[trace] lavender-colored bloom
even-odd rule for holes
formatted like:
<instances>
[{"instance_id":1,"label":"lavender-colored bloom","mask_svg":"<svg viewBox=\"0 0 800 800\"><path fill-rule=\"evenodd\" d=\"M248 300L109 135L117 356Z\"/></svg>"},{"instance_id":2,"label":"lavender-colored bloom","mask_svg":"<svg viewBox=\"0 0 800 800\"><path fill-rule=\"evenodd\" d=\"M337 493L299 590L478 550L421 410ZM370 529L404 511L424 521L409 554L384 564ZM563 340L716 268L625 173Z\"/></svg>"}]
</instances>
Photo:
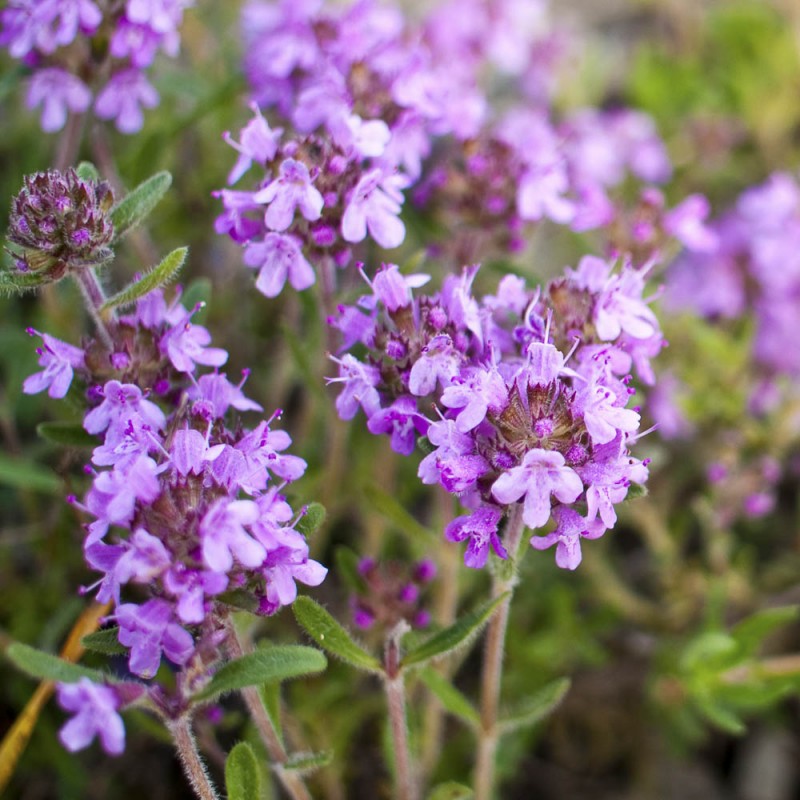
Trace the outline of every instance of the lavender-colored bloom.
<instances>
[{"instance_id":1,"label":"lavender-colored bloom","mask_svg":"<svg viewBox=\"0 0 800 800\"><path fill-rule=\"evenodd\" d=\"M399 268L396 264L383 264L370 284L376 301L381 304L391 313L410 305L413 299L411 289L419 288L430 281L430 275L419 273L406 276L401 274Z\"/></svg>"},{"instance_id":2,"label":"lavender-colored bloom","mask_svg":"<svg viewBox=\"0 0 800 800\"><path fill-rule=\"evenodd\" d=\"M718 242L717 234L705 225L704 221L708 216L710 209L709 201L702 195L694 194L687 197L680 203L664 215L663 222L665 230L676 238L691 251L706 253L712 252L716 249Z\"/></svg>"},{"instance_id":3,"label":"lavender-colored bloom","mask_svg":"<svg viewBox=\"0 0 800 800\"><path fill-rule=\"evenodd\" d=\"M449 541L460 542L469 537L467 549L465 553L464 560L467 567L478 569L483 567L487 560L490 546L498 557L504 559L508 558L508 554L501 542L497 531L499 522L502 517L502 511L496 507L486 506L481 506L470 515L457 517L448 524L445 530L445 536Z\"/></svg>"},{"instance_id":4,"label":"lavender-colored bloom","mask_svg":"<svg viewBox=\"0 0 800 800\"><path fill-rule=\"evenodd\" d=\"M119 642L130 649L129 670L142 678L150 679L157 673L162 653L175 664L182 665L188 661L194 650L194 642L190 633L173 621L173 609L171 604L161 599L152 599L140 606L132 603L124 604L118 607L114 616L119 625Z\"/></svg>"},{"instance_id":5,"label":"lavender-colored bloom","mask_svg":"<svg viewBox=\"0 0 800 800\"><path fill-rule=\"evenodd\" d=\"M381 169L374 169L364 175L353 190L342 218L342 237L349 242L360 242L366 237L368 229L373 239L382 247L390 249L400 246L405 237L405 227L399 216L401 209L401 198L400 189L406 185L407 181L402 175L385 175Z\"/></svg>"},{"instance_id":6,"label":"lavender-colored bloom","mask_svg":"<svg viewBox=\"0 0 800 800\"><path fill-rule=\"evenodd\" d=\"M427 420L418 412L416 400L409 396L401 396L389 407L375 412L368 420L367 426L369 431L374 434L391 434L391 446L394 451L402 455L409 455L414 449L416 442L417 435L424 434L428 426Z\"/></svg>"},{"instance_id":7,"label":"lavender-colored bloom","mask_svg":"<svg viewBox=\"0 0 800 800\"><path fill-rule=\"evenodd\" d=\"M344 420L352 419L361 406L368 418L380 410L380 398L376 387L380 380L379 370L374 366L361 363L350 354L345 354L341 359L330 357L339 365L340 377L325 379L328 384L339 382L344 384L344 389L337 398L335 403L338 414Z\"/></svg>"},{"instance_id":8,"label":"lavender-colored bloom","mask_svg":"<svg viewBox=\"0 0 800 800\"><path fill-rule=\"evenodd\" d=\"M188 568L180 563L176 563L163 577L164 587L171 596L177 599L175 610L178 617L185 624L199 624L206 618L206 607L205 598L214 596L224 592L228 585L228 576L209 570L197 570Z\"/></svg>"},{"instance_id":9,"label":"lavender-colored bloom","mask_svg":"<svg viewBox=\"0 0 800 800\"><path fill-rule=\"evenodd\" d=\"M166 419L160 408L144 397L140 388L133 384L123 384L116 380L107 381L102 391L103 401L100 405L88 412L84 420L84 429L91 434L98 434L110 427L125 429L131 416L136 414L155 430L160 430L166 425Z\"/></svg>"},{"instance_id":10,"label":"lavender-colored bloom","mask_svg":"<svg viewBox=\"0 0 800 800\"><path fill-rule=\"evenodd\" d=\"M228 176L228 183L233 185L248 171L254 162L263 166L274 158L277 151L280 138L283 132L282 128L271 129L268 123L261 113L257 105L254 103L250 106L255 116L240 132L240 142L236 142L228 131L222 135L226 142L239 152L239 158Z\"/></svg>"},{"instance_id":11,"label":"lavender-colored bloom","mask_svg":"<svg viewBox=\"0 0 800 800\"><path fill-rule=\"evenodd\" d=\"M97 684L83 676L75 683L58 683L57 688L57 699L62 708L75 714L60 730L59 739L68 751L75 752L88 746L97 735L105 752L110 755L118 755L123 752L125 745L125 731L122 719L117 712L121 704L118 696L113 688Z\"/></svg>"},{"instance_id":12,"label":"lavender-colored bloom","mask_svg":"<svg viewBox=\"0 0 800 800\"><path fill-rule=\"evenodd\" d=\"M91 91L79 78L61 69L55 68L37 70L30 80L27 96L27 105L30 110L42 105L41 126L45 132L54 132L63 128L69 112L79 114L88 110L92 98Z\"/></svg>"},{"instance_id":13,"label":"lavender-colored bloom","mask_svg":"<svg viewBox=\"0 0 800 800\"><path fill-rule=\"evenodd\" d=\"M210 447L207 436L202 435L199 431L191 429L183 429L175 432L172 442L172 446L170 454L172 458L172 465L179 474L184 477L191 473L201 475L207 463L216 459L224 451L225 445L221 444Z\"/></svg>"},{"instance_id":14,"label":"lavender-colored bloom","mask_svg":"<svg viewBox=\"0 0 800 800\"><path fill-rule=\"evenodd\" d=\"M455 378L452 384L446 387L441 396L441 404L452 409L460 409L456 417L456 427L458 431L465 433L477 427L485 418L489 410L496 414L500 413L508 404L508 392L505 382L496 368L489 370L479 368L465 373L463 377Z\"/></svg>"},{"instance_id":15,"label":"lavender-colored bloom","mask_svg":"<svg viewBox=\"0 0 800 800\"><path fill-rule=\"evenodd\" d=\"M605 525L598 519L586 520L574 510L565 506L557 506L553 511L553 517L556 522L556 530L544 536L532 536L529 543L537 550L543 550L557 543L556 554L556 564L563 569L575 570L580 563L582 559L580 542L581 538L596 539L603 535L606 529Z\"/></svg>"},{"instance_id":16,"label":"lavender-colored bloom","mask_svg":"<svg viewBox=\"0 0 800 800\"><path fill-rule=\"evenodd\" d=\"M458 374L462 359L461 354L455 349L451 337L446 334L441 334L432 338L423 349L422 353L410 370L408 386L412 394L420 397L432 393L438 381L445 389Z\"/></svg>"},{"instance_id":17,"label":"lavender-colored bloom","mask_svg":"<svg viewBox=\"0 0 800 800\"><path fill-rule=\"evenodd\" d=\"M256 287L261 293L270 298L278 296L282 290L287 279L295 290L302 291L315 283L315 274L312 266L304 257L300 243L295 236L268 232L263 241L249 242L244 252L244 263L248 266L260 269L256 282Z\"/></svg>"},{"instance_id":18,"label":"lavender-colored bloom","mask_svg":"<svg viewBox=\"0 0 800 800\"><path fill-rule=\"evenodd\" d=\"M27 394L35 394L47 389L50 397L55 398L63 398L67 393L71 384L75 369L83 369L85 365L83 350L74 346L61 341L45 333L41 334L29 328L30 335L41 335L44 347L36 349L39 356L39 366L44 367L43 371L34 374L25 379L23 386L23 392Z\"/></svg>"},{"instance_id":19,"label":"lavender-colored bloom","mask_svg":"<svg viewBox=\"0 0 800 800\"><path fill-rule=\"evenodd\" d=\"M288 158L281 163L278 177L254 195L255 202L269 204L264 219L268 228L275 231L284 231L291 225L297 207L305 219L312 221L319 219L324 203L322 195L312 184L312 180L307 165L294 159Z\"/></svg>"},{"instance_id":20,"label":"lavender-colored bloom","mask_svg":"<svg viewBox=\"0 0 800 800\"><path fill-rule=\"evenodd\" d=\"M125 524L131 520L137 502L152 503L160 495L160 488L155 461L145 455L141 455L123 469L118 467L112 471L98 474L87 497L87 508L100 520L107 524Z\"/></svg>"},{"instance_id":21,"label":"lavender-colored bloom","mask_svg":"<svg viewBox=\"0 0 800 800\"><path fill-rule=\"evenodd\" d=\"M238 386L231 383L224 374L215 373L203 375L198 379L196 385L189 387L188 394L191 399L210 404L214 418L223 418L231 406L239 411L263 411L262 406L246 397L241 388L244 380Z\"/></svg>"},{"instance_id":22,"label":"lavender-colored bloom","mask_svg":"<svg viewBox=\"0 0 800 800\"><path fill-rule=\"evenodd\" d=\"M502 474L492 486L492 494L497 501L504 504L514 503L524 496L523 518L527 526L533 529L541 527L549 520L551 505L550 498L551 494L563 503L573 503L583 491L583 483L577 473L565 465L564 457L560 453L541 449L533 449L527 452L521 464Z\"/></svg>"},{"instance_id":23,"label":"lavender-colored bloom","mask_svg":"<svg viewBox=\"0 0 800 800\"><path fill-rule=\"evenodd\" d=\"M251 525L257 521L259 513L257 504L250 500L230 500L222 497L212 505L202 518L199 529L202 545L203 560L209 569L221 573L227 573L233 565L234 556L243 566L251 568L259 567L264 561L267 554L264 548L244 527Z\"/></svg>"},{"instance_id":24,"label":"lavender-colored bloom","mask_svg":"<svg viewBox=\"0 0 800 800\"><path fill-rule=\"evenodd\" d=\"M193 311L184 313L180 319L163 335L159 343L160 350L165 353L177 371L189 373L194 372L196 364L218 367L226 363L229 354L221 348L208 347L211 341L211 335L205 327L190 323Z\"/></svg>"},{"instance_id":25,"label":"lavender-colored bloom","mask_svg":"<svg viewBox=\"0 0 800 800\"><path fill-rule=\"evenodd\" d=\"M158 104L159 96L142 72L136 69L128 69L112 76L95 101L95 113L102 119L115 120L116 127L123 133L134 133L140 130L143 124L143 115L142 108L153 108Z\"/></svg>"}]
</instances>

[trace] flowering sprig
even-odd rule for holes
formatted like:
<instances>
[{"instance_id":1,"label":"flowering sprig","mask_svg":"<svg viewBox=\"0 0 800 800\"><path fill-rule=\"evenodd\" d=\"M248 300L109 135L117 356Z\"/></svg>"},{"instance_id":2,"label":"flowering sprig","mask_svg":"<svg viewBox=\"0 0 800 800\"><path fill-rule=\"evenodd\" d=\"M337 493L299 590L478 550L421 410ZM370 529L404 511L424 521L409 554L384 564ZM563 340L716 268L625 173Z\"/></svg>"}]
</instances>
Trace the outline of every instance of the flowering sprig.
<instances>
[{"instance_id":1,"label":"flowering sprig","mask_svg":"<svg viewBox=\"0 0 800 800\"><path fill-rule=\"evenodd\" d=\"M121 3L108 3L91 0L12 0L0 14L0 45L7 48L10 55L32 69L26 102L30 109L42 106L41 127L46 132L58 132L65 124L69 113L82 114L92 108L97 118L113 120L121 132L130 134L142 129L144 108L153 108L159 103L159 95L144 73L160 50L172 57L177 55L180 43L179 30L184 10L194 4L194 0L127 0Z\"/></svg>"},{"instance_id":2,"label":"flowering sprig","mask_svg":"<svg viewBox=\"0 0 800 800\"><path fill-rule=\"evenodd\" d=\"M440 293L413 297L411 286L423 283L419 276L403 276L396 265L384 265L371 283L372 295L361 298L357 307L343 307L331 323L341 331L348 348L359 342L368 349L364 361L348 353L335 358L341 373L329 382L344 385L336 404L341 417L350 418L363 409L370 432L390 435L394 451L409 455L418 436L424 436L432 449L419 464L418 475L424 484L440 484L471 512L451 522L444 533L453 541L469 540L465 560L470 567L483 567L491 550L502 559L508 556L498 532L501 519L515 503L522 503L522 519L531 530L544 527L554 512L559 527L545 540L534 537L532 544L537 548L558 542L558 565L574 569L580 561L580 537L596 538L617 522L614 507L626 497L630 483L644 483L648 465L629 454L641 426L638 410L627 408L632 369L648 384L654 379L648 361L663 345L658 322L643 297L645 274L625 262L617 271L612 264L588 255L562 278L535 292L527 289L523 280L509 275L500 282L497 295L476 299L471 290L478 268L465 268L461 276L446 277ZM438 418L427 417L433 402Z\"/></svg>"}]
</instances>

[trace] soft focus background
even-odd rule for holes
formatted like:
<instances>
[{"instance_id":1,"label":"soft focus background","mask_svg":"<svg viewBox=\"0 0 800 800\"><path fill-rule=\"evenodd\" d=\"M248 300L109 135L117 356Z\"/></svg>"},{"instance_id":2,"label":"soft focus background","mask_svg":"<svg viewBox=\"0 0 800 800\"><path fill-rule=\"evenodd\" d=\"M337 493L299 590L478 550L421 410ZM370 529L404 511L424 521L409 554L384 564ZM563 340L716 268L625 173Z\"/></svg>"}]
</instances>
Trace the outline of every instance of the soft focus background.
<instances>
[{"instance_id":1,"label":"soft focus background","mask_svg":"<svg viewBox=\"0 0 800 800\"><path fill-rule=\"evenodd\" d=\"M754 672L731 671L720 656L731 627L758 611L800 603L800 387L792 367L765 363L753 345L766 311L743 302L726 310L695 300L727 291L726 273L673 254L679 263L658 273L665 290L659 313L671 345L658 359L660 426L641 446L652 461L649 495L628 504L616 530L584 550L584 563L575 574L557 570L550 557L527 555L512 615L504 694L520 698L563 674L574 681L565 702L546 724L503 740L501 798L624 800L669 799L791 800L800 796L800 623L751 625L761 664ZM195 297L210 301L201 319L232 358L229 375L250 364L249 394L267 409L282 407L295 449L311 466L297 490L326 504L329 522L313 543L313 558L333 566L336 546L345 544L363 556L418 558L437 548L444 560L439 569L457 575L463 596L476 600L486 591L487 576L462 569L456 548L441 548L435 534L451 503L419 487L415 464L392 456L387 443L335 418L332 391L324 387L326 334L312 291L268 300L255 292L238 250L212 227L220 208L211 191L223 186L234 159L220 133L238 129L248 120L238 26L238 3L201 0L185 15L180 58L159 61L151 74L163 100L135 137L106 132L123 182L130 187L161 168L176 178L149 231L161 254L184 243L192 248L182 282ZM553 25L563 29L571 48L558 75L557 110L624 103L653 115L676 168L665 194L673 202L694 191L708 196L715 219L736 204L738 195L777 172L796 174L800 152L800 5L795 0L695 2L683 0L573 0L553 4ZM35 346L24 330L30 325L69 340L86 325L76 289L64 283L36 295L0 299L0 646L12 639L55 651L87 601L75 591L94 580L82 561L80 519L62 497L83 490L85 453L61 450L36 437L37 423L66 417L69 411L46 396L22 396L21 382L36 368ZM189 797L168 740L151 719L129 715L127 752L115 761L94 747L74 757L63 751L55 735L65 716L52 702L41 716L6 796L23 800L145 797L154 800ZM288 699L300 737L314 749L334 749L335 761L310 780L320 798L388 798L381 696L375 685L334 662L323 676L289 686ZM23 69L6 58L0 78L0 196L11 199L25 174L51 165L56 137L43 134L22 100ZM545 223L513 263L491 263L481 276L489 290L508 267L534 279L552 276L600 243ZM450 719L443 752L422 754L425 765L438 781L463 776L472 760L472 739ZM198 720L198 737L216 775L232 742L248 735L242 710L228 703L212 737L211 724ZM0 660L0 733L10 726L34 689L33 682ZM786 293L777 348L797 352L800 298ZM348 591L334 570L316 596L347 620ZM265 636L293 642L301 637L289 612L263 622ZM478 647L459 666L456 684L474 697L480 654ZM147 254L141 245L123 251L115 269L137 272ZM423 226L408 208L407 258L423 240ZM779 277L793 268L779 249L770 267ZM433 614L448 602L433 585L428 602ZM359 279L353 270L341 292L355 296ZM419 692L411 714L425 715L425 696Z\"/></svg>"}]
</instances>

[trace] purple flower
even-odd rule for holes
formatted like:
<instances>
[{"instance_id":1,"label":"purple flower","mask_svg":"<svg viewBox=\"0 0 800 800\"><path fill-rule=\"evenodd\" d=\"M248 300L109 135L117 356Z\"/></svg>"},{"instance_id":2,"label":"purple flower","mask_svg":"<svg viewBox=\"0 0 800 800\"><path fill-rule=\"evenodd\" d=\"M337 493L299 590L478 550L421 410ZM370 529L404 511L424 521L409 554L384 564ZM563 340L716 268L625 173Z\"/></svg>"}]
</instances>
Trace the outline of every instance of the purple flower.
<instances>
[{"instance_id":1,"label":"purple flower","mask_svg":"<svg viewBox=\"0 0 800 800\"><path fill-rule=\"evenodd\" d=\"M204 471L206 463L215 460L225 448L224 444L210 446L207 436L203 436L199 431L191 429L182 429L175 432L172 443L171 454L173 467L180 475L186 477L190 472L199 475Z\"/></svg>"},{"instance_id":2,"label":"purple flower","mask_svg":"<svg viewBox=\"0 0 800 800\"><path fill-rule=\"evenodd\" d=\"M244 567L255 568L262 564L267 555L263 546L251 536L244 526L254 524L258 519L259 513L257 504L251 500L230 500L223 497L214 503L205 514L200 522L199 531L202 543L203 560L210 569L219 573L227 573L233 565L234 556Z\"/></svg>"},{"instance_id":3,"label":"purple flower","mask_svg":"<svg viewBox=\"0 0 800 800\"><path fill-rule=\"evenodd\" d=\"M164 333L159 343L160 349L169 359L177 371L189 373L194 372L196 364L218 367L226 363L229 354L221 348L208 347L211 341L211 335L205 327L193 324L189 321L196 310L184 313L174 324L171 328Z\"/></svg>"},{"instance_id":4,"label":"purple flower","mask_svg":"<svg viewBox=\"0 0 800 800\"><path fill-rule=\"evenodd\" d=\"M91 91L78 77L58 68L47 68L39 70L31 77L27 95L27 105L31 110L42 104L41 127L46 132L56 132L64 126L69 112L77 114L85 112L91 103Z\"/></svg>"},{"instance_id":5,"label":"purple flower","mask_svg":"<svg viewBox=\"0 0 800 800\"><path fill-rule=\"evenodd\" d=\"M543 550L557 543L556 556L556 563L560 568L572 570L576 569L582 559L580 542L581 538L596 539L603 535L606 529L605 525L598 519L586 520L582 516L572 509L564 506L557 506L553 511L553 517L557 524L556 529L552 532L544 536L532 536L529 543L537 550Z\"/></svg>"},{"instance_id":6,"label":"purple flower","mask_svg":"<svg viewBox=\"0 0 800 800\"><path fill-rule=\"evenodd\" d=\"M718 245L718 238L716 233L711 229L705 226L704 221L708 216L710 208L707 198L699 194L694 194L687 197L680 203L664 215L663 223L665 230L676 238L690 250L696 252L709 253L715 251Z\"/></svg>"},{"instance_id":7,"label":"purple flower","mask_svg":"<svg viewBox=\"0 0 800 800\"><path fill-rule=\"evenodd\" d=\"M124 604L118 607L114 617L119 625L119 642L130 649L129 668L134 674L146 679L154 677L160 664L162 652L175 664L182 665L188 661L194 650L194 642L190 633L173 621L173 609L171 604L162 599L152 599L140 606L132 603Z\"/></svg>"},{"instance_id":8,"label":"purple flower","mask_svg":"<svg viewBox=\"0 0 800 800\"><path fill-rule=\"evenodd\" d=\"M224 133L223 137L226 142L239 152L239 158L228 176L228 183L233 185L248 171L254 162L264 166L275 157L283 128L271 129L255 103L250 105L255 117L240 132L240 142L236 142L231 136L229 132Z\"/></svg>"},{"instance_id":9,"label":"purple flower","mask_svg":"<svg viewBox=\"0 0 800 800\"><path fill-rule=\"evenodd\" d=\"M166 419L162 411L153 403L145 398L138 386L131 384L123 384L116 380L107 381L102 392L104 398L101 404L87 413L83 425L85 430L91 434L98 434L110 427L124 430L133 415L138 415L155 430L160 430L166 425Z\"/></svg>"},{"instance_id":10,"label":"purple flower","mask_svg":"<svg viewBox=\"0 0 800 800\"><path fill-rule=\"evenodd\" d=\"M408 385L412 394L420 397L430 394L435 388L438 381L445 389L458 374L462 359L461 355L454 346L451 337L446 334L441 334L432 338L423 349L421 354L412 367L409 374Z\"/></svg>"},{"instance_id":11,"label":"purple flower","mask_svg":"<svg viewBox=\"0 0 800 800\"><path fill-rule=\"evenodd\" d=\"M36 349L39 356L39 366L44 367L44 371L33 374L24 380L23 387L23 392L27 394L36 394L47 388L49 396L53 398L63 398L68 392L73 376L73 370L85 368L84 351L72 345L63 342L47 334L40 334L32 329L28 329L29 335L38 335L42 338L44 347Z\"/></svg>"},{"instance_id":12,"label":"purple flower","mask_svg":"<svg viewBox=\"0 0 800 800\"><path fill-rule=\"evenodd\" d=\"M312 184L309 171L305 163L289 158L281 163L278 177L254 195L255 202L269 204L265 217L267 227L275 231L283 231L290 227L297 207L306 220L314 221L320 218L324 202L322 195Z\"/></svg>"},{"instance_id":13,"label":"purple flower","mask_svg":"<svg viewBox=\"0 0 800 800\"><path fill-rule=\"evenodd\" d=\"M467 549L465 553L464 560L467 567L478 569L483 567L487 560L490 546L498 557L502 559L508 559L508 554L501 542L497 532L498 524L502 516L502 510L489 506L481 506L470 515L458 517L451 521L445 529L444 535L449 541L460 542L469 537Z\"/></svg>"},{"instance_id":14,"label":"purple flower","mask_svg":"<svg viewBox=\"0 0 800 800\"><path fill-rule=\"evenodd\" d=\"M399 218L402 196L399 190L407 186L407 179L400 174L385 175L381 169L374 169L364 175L353 190L342 218L342 237L349 242L360 242L366 237L368 229L373 239L382 247L390 249L400 246L405 237L405 226Z\"/></svg>"},{"instance_id":15,"label":"purple flower","mask_svg":"<svg viewBox=\"0 0 800 800\"><path fill-rule=\"evenodd\" d=\"M244 255L244 262L247 266L259 268L259 273L256 282L256 288L267 297L276 297L282 290L288 277L290 285L297 291L302 291L315 283L315 272L303 254L300 243L295 236L275 233L268 233L262 242L248 242Z\"/></svg>"},{"instance_id":16,"label":"purple flower","mask_svg":"<svg viewBox=\"0 0 800 800\"><path fill-rule=\"evenodd\" d=\"M95 100L95 112L100 118L109 120L113 119L119 131L130 134L139 131L143 124L142 107L153 108L158 104L159 96L142 72L136 69L130 69L114 74Z\"/></svg>"},{"instance_id":17,"label":"purple flower","mask_svg":"<svg viewBox=\"0 0 800 800\"><path fill-rule=\"evenodd\" d=\"M340 383L345 384L343 390L337 398L335 404L338 414L342 420L351 420L361 406L368 418L380 410L380 398L376 387L380 381L380 373L377 367L361 363L350 354L345 354L341 359L331 356L332 360L339 364L340 374L339 378L326 378L327 384Z\"/></svg>"},{"instance_id":18,"label":"purple flower","mask_svg":"<svg viewBox=\"0 0 800 800\"><path fill-rule=\"evenodd\" d=\"M62 708L75 714L60 730L59 739L68 751L75 752L88 746L97 735L105 752L110 755L118 755L123 752L125 744L125 731L122 719L117 712L120 706L120 699L113 688L97 684L83 676L77 683L58 683L57 688L57 699Z\"/></svg>"},{"instance_id":19,"label":"purple flower","mask_svg":"<svg viewBox=\"0 0 800 800\"><path fill-rule=\"evenodd\" d=\"M489 410L496 414L500 413L508 404L508 391L504 380L495 367L491 369L476 369L454 379L452 384L445 388L441 396L441 404L448 408L460 410L456 417L456 429L463 433L473 430L484 420Z\"/></svg>"},{"instance_id":20,"label":"purple flower","mask_svg":"<svg viewBox=\"0 0 800 800\"><path fill-rule=\"evenodd\" d=\"M573 503L583 491L583 483L577 473L565 465L564 457L559 452L534 449L527 452L520 466L514 467L501 475L492 486L492 494L497 501L504 504L510 504L519 500L524 495L523 519L529 528L534 529L542 527L549 520L551 505L550 498L551 494L563 503Z\"/></svg>"},{"instance_id":21,"label":"purple flower","mask_svg":"<svg viewBox=\"0 0 800 800\"><path fill-rule=\"evenodd\" d=\"M394 451L402 455L409 455L413 452L418 434L424 434L428 426L427 420L418 412L416 400L412 397L406 395L398 398L390 407L377 411L369 417L367 426L369 431L374 434L391 434L391 446Z\"/></svg>"},{"instance_id":22,"label":"purple flower","mask_svg":"<svg viewBox=\"0 0 800 800\"><path fill-rule=\"evenodd\" d=\"M145 455L141 455L130 464L97 475L87 497L87 508L102 522L108 524L125 524L131 520L137 502L152 503L159 495L161 491L155 462Z\"/></svg>"},{"instance_id":23,"label":"purple flower","mask_svg":"<svg viewBox=\"0 0 800 800\"><path fill-rule=\"evenodd\" d=\"M244 380L238 386L231 383L224 374L215 373L203 375L198 379L196 385L189 387L188 394L191 399L210 404L213 414L217 418L223 418L231 406L239 411L263 411L262 407L245 396L241 388Z\"/></svg>"}]
</instances>

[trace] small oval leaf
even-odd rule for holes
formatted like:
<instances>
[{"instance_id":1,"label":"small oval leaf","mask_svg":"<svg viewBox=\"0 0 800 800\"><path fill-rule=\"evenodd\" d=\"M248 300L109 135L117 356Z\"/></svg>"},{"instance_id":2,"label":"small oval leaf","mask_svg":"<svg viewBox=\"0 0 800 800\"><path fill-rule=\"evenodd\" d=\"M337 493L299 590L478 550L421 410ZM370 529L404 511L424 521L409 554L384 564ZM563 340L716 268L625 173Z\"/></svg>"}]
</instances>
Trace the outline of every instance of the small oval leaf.
<instances>
[{"instance_id":1,"label":"small oval leaf","mask_svg":"<svg viewBox=\"0 0 800 800\"><path fill-rule=\"evenodd\" d=\"M253 800L261 795L261 776L256 756L251 745L245 742L239 742L231 750L225 762L225 782L228 800Z\"/></svg>"},{"instance_id":2,"label":"small oval leaf","mask_svg":"<svg viewBox=\"0 0 800 800\"><path fill-rule=\"evenodd\" d=\"M548 684L522 703L521 710L500 722L501 735L523 728L533 726L554 711L563 699L570 687L571 683L570 678L562 678Z\"/></svg>"},{"instance_id":3,"label":"small oval leaf","mask_svg":"<svg viewBox=\"0 0 800 800\"><path fill-rule=\"evenodd\" d=\"M323 751L315 753L295 753L290 756L284 766L284 769L289 770L302 775L307 775L331 763L333 756L332 751Z\"/></svg>"},{"instance_id":4,"label":"small oval leaf","mask_svg":"<svg viewBox=\"0 0 800 800\"><path fill-rule=\"evenodd\" d=\"M118 655L128 653L128 649L118 641L119 628L115 626L108 628L99 630L82 637L81 643L85 649L108 655Z\"/></svg>"},{"instance_id":5,"label":"small oval leaf","mask_svg":"<svg viewBox=\"0 0 800 800\"><path fill-rule=\"evenodd\" d=\"M73 683L85 677L99 683L107 682L108 678L102 672L66 661L54 655L34 648L19 642L14 642L5 651L8 658L16 667L30 676L35 678L67 683Z\"/></svg>"},{"instance_id":6,"label":"small oval leaf","mask_svg":"<svg viewBox=\"0 0 800 800\"><path fill-rule=\"evenodd\" d=\"M145 219L167 192L172 182L172 177L169 172L163 171L152 176L140 184L115 205L110 214L115 233L115 241L126 233Z\"/></svg>"},{"instance_id":7,"label":"small oval leaf","mask_svg":"<svg viewBox=\"0 0 800 800\"><path fill-rule=\"evenodd\" d=\"M42 422L37 427L37 432L40 437L55 444L67 447L84 448L97 446L97 439L86 432L81 424L65 422Z\"/></svg>"},{"instance_id":8,"label":"small oval leaf","mask_svg":"<svg viewBox=\"0 0 800 800\"><path fill-rule=\"evenodd\" d=\"M297 621L318 644L332 654L354 667L378 674L382 673L381 663L354 641L346 630L320 605L307 596L302 596L297 598L292 607Z\"/></svg>"},{"instance_id":9,"label":"small oval leaf","mask_svg":"<svg viewBox=\"0 0 800 800\"><path fill-rule=\"evenodd\" d=\"M81 161L76 168L76 173L81 180L97 182L101 180L100 175L96 167L93 163L86 161Z\"/></svg>"},{"instance_id":10,"label":"small oval leaf","mask_svg":"<svg viewBox=\"0 0 800 800\"><path fill-rule=\"evenodd\" d=\"M470 800L474 795L473 790L469 787L459 783L450 781L439 785L433 789L431 793L427 796L427 800Z\"/></svg>"},{"instance_id":11,"label":"small oval leaf","mask_svg":"<svg viewBox=\"0 0 800 800\"><path fill-rule=\"evenodd\" d=\"M159 264L110 298L101 306L101 311L130 305L154 290L165 286L174 280L185 262L188 251L188 247L180 247L168 254Z\"/></svg>"},{"instance_id":12,"label":"small oval leaf","mask_svg":"<svg viewBox=\"0 0 800 800\"><path fill-rule=\"evenodd\" d=\"M327 513L325 507L321 504L317 502L312 502L305 507L305 512L298 521L295 527L302 534L307 537L316 532L324 523Z\"/></svg>"},{"instance_id":13,"label":"small oval leaf","mask_svg":"<svg viewBox=\"0 0 800 800\"><path fill-rule=\"evenodd\" d=\"M507 592L484 604L474 611L464 616L451 626L436 633L420 645L406 653L401 662L402 667L423 664L427 662L444 656L470 643L477 635L501 603L507 600L509 593Z\"/></svg>"},{"instance_id":14,"label":"small oval leaf","mask_svg":"<svg viewBox=\"0 0 800 800\"><path fill-rule=\"evenodd\" d=\"M279 681L320 672L326 668L327 662L324 654L314 648L297 645L263 647L240 658L223 665L212 678L208 685L194 698L198 700L207 700L220 694L274 681Z\"/></svg>"},{"instance_id":15,"label":"small oval leaf","mask_svg":"<svg viewBox=\"0 0 800 800\"><path fill-rule=\"evenodd\" d=\"M420 671L419 676L428 689L434 694L441 703L445 710L457 717L470 726L477 727L480 723L480 716L478 712L469 700L444 676L430 667L425 667Z\"/></svg>"}]
</instances>

